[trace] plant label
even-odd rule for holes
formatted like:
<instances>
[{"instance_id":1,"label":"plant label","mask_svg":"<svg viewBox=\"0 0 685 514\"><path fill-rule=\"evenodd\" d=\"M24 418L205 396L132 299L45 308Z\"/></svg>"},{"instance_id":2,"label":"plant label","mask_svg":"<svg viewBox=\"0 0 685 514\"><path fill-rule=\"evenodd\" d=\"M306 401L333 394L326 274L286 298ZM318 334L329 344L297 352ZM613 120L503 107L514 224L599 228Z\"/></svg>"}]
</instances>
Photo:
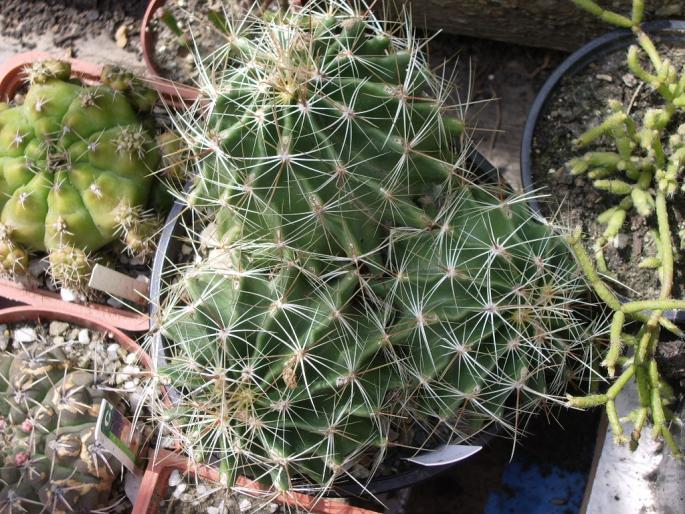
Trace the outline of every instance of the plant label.
<instances>
[{"instance_id":1,"label":"plant label","mask_svg":"<svg viewBox=\"0 0 685 514\"><path fill-rule=\"evenodd\" d=\"M415 457L403 459L413 463L424 466L438 466L452 464L466 459L479 452L483 446L455 445L442 445L430 451Z\"/></svg>"},{"instance_id":2,"label":"plant label","mask_svg":"<svg viewBox=\"0 0 685 514\"><path fill-rule=\"evenodd\" d=\"M141 473L140 458L143 453L143 430L135 430L131 422L118 411L114 407L111 403L103 398L100 408L95 435L95 440L107 450L129 470L133 473Z\"/></svg>"},{"instance_id":3,"label":"plant label","mask_svg":"<svg viewBox=\"0 0 685 514\"><path fill-rule=\"evenodd\" d=\"M96 264L93 268L89 282L89 287L107 293L111 295L141 304L146 303L149 291L149 286L148 282L134 278L102 265Z\"/></svg>"}]
</instances>

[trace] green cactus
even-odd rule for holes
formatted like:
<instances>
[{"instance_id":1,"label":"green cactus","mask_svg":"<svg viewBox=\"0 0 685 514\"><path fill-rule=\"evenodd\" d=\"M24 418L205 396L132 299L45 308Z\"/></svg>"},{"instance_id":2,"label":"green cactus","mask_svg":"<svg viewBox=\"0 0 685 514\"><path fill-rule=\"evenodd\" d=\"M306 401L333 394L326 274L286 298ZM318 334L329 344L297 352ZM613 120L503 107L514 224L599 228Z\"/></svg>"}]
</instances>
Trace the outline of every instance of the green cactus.
<instances>
[{"instance_id":1,"label":"green cactus","mask_svg":"<svg viewBox=\"0 0 685 514\"><path fill-rule=\"evenodd\" d=\"M36 345L15 348L15 353L0 355L0 494L0 513L60 513L93 511L106 505L114 478L120 473L120 465L94 440L95 428L100 404L105 394L96 384L95 376L90 372L74 369L59 348L42 349Z\"/></svg>"},{"instance_id":2,"label":"green cactus","mask_svg":"<svg viewBox=\"0 0 685 514\"><path fill-rule=\"evenodd\" d=\"M670 432L667 406L670 397L657 368L655 355L662 328L682 338L684 332L662 316L665 310L685 310L685 301L672 299L674 280L674 264L683 257L677 253L682 245L674 244L669 217L671 205L683 201L680 197L685 189L682 173L685 162L685 124L676 125L685 107L685 73L679 73L671 62L660 55L652 39L641 27L645 0L633 0L631 17L605 10L592 0L573 0L578 6L617 26L632 29L638 44L630 47L627 54L627 64L633 74L644 84L655 91L663 104L646 111L641 122L633 118L629 109L617 100L609 100L610 113L604 121L579 136L575 142L580 149L606 137L614 145L613 151L592 151L567 163L571 173L577 175L586 173L595 187L615 198L615 203L598 217L597 222L606 226L604 233L593 241L594 263L586 254L579 233L572 236L571 242L579 262L599 296L614 311L610 347L602 364L612 379L619 370L619 376L606 394L569 398L569 404L579 407L605 406L615 440L619 444L630 442L632 448L637 447L643 428L650 419L653 423L655 437L663 437L675 455L681 453ZM618 235L628 216L641 217L652 229L650 234L657 252L635 263L635 268L654 269L661 286L658 297L650 300L621 303L597 272L612 276L602 250ZM614 401L627 383L634 378L637 383L641 406L629 415L635 426L629 439L625 434ZM635 356L622 363L621 352L624 344L635 344ZM636 336L625 324L632 319L641 323ZM641 62L641 53L645 56L652 70L645 69Z\"/></svg>"},{"instance_id":3,"label":"green cactus","mask_svg":"<svg viewBox=\"0 0 685 514\"><path fill-rule=\"evenodd\" d=\"M472 186L461 188L438 217L440 229L429 232L403 228L395 229L391 236L388 288L397 313L389 335L397 353L403 357L404 383L412 388L409 412L420 425L427 419L438 420L454 431L454 439L462 440L494 423L515 439L526 415L538 410L553 397L563 393L569 382L582 383L591 377L592 337L601 332L601 324L591 320L589 305L583 305L587 284L576 266L568 245L534 217L523 198L512 196L502 199L501 192Z\"/></svg>"},{"instance_id":4,"label":"green cactus","mask_svg":"<svg viewBox=\"0 0 685 514\"><path fill-rule=\"evenodd\" d=\"M516 436L529 413L562 394L568 382L589 377L594 325L582 318L585 284L562 237L534 219L523 197L475 185L466 165L468 152L457 145L462 124L447 116L446 85L431 73L416 38L401 33L407 21L387 22L347 2L314 2L273 18L249 19L229 33L243 33L207 64L198 61L208 97L197 106L213 110L208 122L190 112L175 118L187 147L196 151L197 180L186 198L194 218L187 235L199 254L194 263L174 266L159 318L161 335L151 352L166 358L157 378L175 391L173 409L159 401L150 408L195 460L217 460L229 486L242 472L286 491L314 483L324 489L351 475L350 469L365 452L376 452L379 460L394 443L389 435L411 421L433 434L446 424L449 442L463 442L494 423Z\"/></svg>"},{"instance_id":5,"label":"green cactus","mask_svg":"<svg viewBox=\"0 0 685 514\"><path fill-rule=\"evenodd\" d=\"M83 252L93 252L114 241L120 228L116 214L121 209L135 209L145 206L159 158L152 134L139 112L150 109L157 94L145 88L130 74L107 67L103 70L102 86L87 87L69 81L70 67L68 63L49 60L36 63L29 70L31 85L22 104L0 110L0 220L3 238L2 267L5 272L14 272L23 267L24 252L55 252L69 246Z\"/></svg>"},{"instance_id":6,"label":"green cactus","mask_svg":"<svg viewBox=\"0 0 685 514\"><path fill-rule=\"evenodd\" d=\"M333 2L329 8L283 13L234 28L232 42L210 62L201 64L211 113L201 131L189 116L179 121L179 128L193 138L188 142L203 160L189 199L195 207L220 208L218 224L233 227L239 222L242 238L268 238L310 251L344 256L363 255L380 243L377 227L386 222L427 228L433 220L418 206L419 200L445 181L454 169L454 138L462 133L463 124L447 114L449 89L435 79L418 44L410 37L400 36L401 24L372 19L365 11ZM185 119L193 128L184 126Z\"/></svg>"}]
</instances>

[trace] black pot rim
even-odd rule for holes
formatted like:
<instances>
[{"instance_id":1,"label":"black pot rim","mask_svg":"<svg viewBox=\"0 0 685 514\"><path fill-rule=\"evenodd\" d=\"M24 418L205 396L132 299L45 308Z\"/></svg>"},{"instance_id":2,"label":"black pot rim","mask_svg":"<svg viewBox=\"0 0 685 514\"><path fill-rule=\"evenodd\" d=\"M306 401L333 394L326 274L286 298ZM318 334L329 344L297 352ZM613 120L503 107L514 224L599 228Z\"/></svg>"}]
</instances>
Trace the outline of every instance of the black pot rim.
<instances>
[{"instance_id":1,"label":"black pot rim","mask_svg":"<svg viewBox=\"0 0 685 514\"><path fill-rule=\"evenodd\" d=\"M539 117L560 81L565 77L577 72L603 56L625 49L630 45L635 43L635 34L629 29L620 29L605 34L594 39L573 53L562 62L549 77L540 90L535 99L529 112L522 135L520 157L520 176L523 190L528 193L533 193L537 191L533 180L532 161L533 140ZM642 24L642 29L649 34L662 36L673 34L675 39L685 40L685 21L679 20L660 20ZM663 314L669 319L681 323L685 323L685 311L667 311ZM544 219L541 209L535 196L531 196L528 201L531 209Z\"/></svg>"},{"instance_id":2,"label":"black pot rim","mask_svg":"<svg viewBox=\"0 0 685 514\"><path fill-rule=\"evenodd\" d=\"M377 477L366 483L347 483L336 486L330 491L330 495L344 497L359 497L380 494L412 486L436 476L460 463L456 463L436 466L423 466L412 463L410 468L395 475ZM176 250L177 246L174 242L178 227L188 212L187 208L183 203L176 201L168 215L164 225L156 251L150 279L150 293L149 314L153 331L158 327L158 316L162 299L162 280L164 276L164 269L169 261L168 255ZM477 176L483 177L485 182L495 182L499 179L497 169L481 154L473 148L469 153L468 160L471 164L472 169ZM474 438L471 444L484 445L492 436L484 432ZM162 337L158 332L153 332L153 337ZM169 395L173 400L174 392L169 390ZM158 355L157 360L162 360Z\"/></svg>"}]
</instances>

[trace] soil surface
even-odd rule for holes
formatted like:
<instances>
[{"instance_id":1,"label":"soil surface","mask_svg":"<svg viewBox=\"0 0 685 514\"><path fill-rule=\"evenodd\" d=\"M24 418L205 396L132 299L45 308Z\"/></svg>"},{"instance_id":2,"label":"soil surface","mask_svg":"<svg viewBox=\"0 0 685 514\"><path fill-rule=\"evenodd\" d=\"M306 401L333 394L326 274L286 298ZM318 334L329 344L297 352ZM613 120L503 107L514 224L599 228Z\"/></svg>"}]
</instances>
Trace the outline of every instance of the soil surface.
<instances>
[{"instance_id":1,"label":"soil surface","mask_svg":"<svg viewBox=\"0 0 685 514\"><path fill-rule=\"evenodd\" d=\"M35 47L34 37L48 33L54 46L60 48L69 48L74 40L106 32L114 38L117 30L125 26L128 39L133 38L136 43L141 19L147 4L147 0L4 0L0 4L0 34L20 40L28 50Z\"/></svg>"},{"instance_id":2,"label":"soil surface","mask_svg":"<svg viewBox=\"0 0 685 514\"><path fill-rule=\"evenodd\" d=\"M550 217L556 216L561 223L573 227L581 224L585 233L589 235L585 244L590 251L594 240L603 234L605 227L596 222L597 215L620 202L621 197L597 190L586 175L572 176L565 165L570 159L581 156L588 151L614 151L613 139L603 137L595 143L581 149L574 147L572 141L591 127L598 125L609 114L608 99L615 99L630 107L631 116L640 124L646 109L663 105L661 97L635 77L630 71L626 62L626 49L601 58L574 75L565 77L550 98L540 117L534 140L532 168L534 183L552 195L540 203L543 213ZM656 216L645 218L630 210L619 237L605 247L604 252L609 270L615 274L614 281L617 290L627 297L636 299L657 297L659 293L658 273L649 269L640 269L636 266L643 258L655 255L655 246L649 232L656 227ZM685 229L685 200L680 192L670 202L672 238L676 249L680 244L679 230ZM685 62L685 48L660 45L659 50L663 57L671 59L677 69L681 69ZM682 297L685 278L685 263L676 260L674 297ZM684 119L676 116L671 122L674 130Z\"/></svg>"}]
</instances>

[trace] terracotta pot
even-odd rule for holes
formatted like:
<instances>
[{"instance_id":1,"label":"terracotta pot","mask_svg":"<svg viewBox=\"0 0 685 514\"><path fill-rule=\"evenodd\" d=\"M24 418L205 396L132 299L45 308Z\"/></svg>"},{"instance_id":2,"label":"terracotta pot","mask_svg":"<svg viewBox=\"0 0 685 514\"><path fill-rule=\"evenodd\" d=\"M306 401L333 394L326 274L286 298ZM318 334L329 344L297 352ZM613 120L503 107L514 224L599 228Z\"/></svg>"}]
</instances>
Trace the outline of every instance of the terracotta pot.
<instances>
[{"instance_id":1,"label":"terracotta pot","mask_svg":"<svg viewBox=\"0 0 685 514\"><path fill-rule=\"evenodd\" d=\"M218 483L220 479L218 469L208 466L194 464L187 458L177 453L161 450L157 452L150 450L148 466L144 474L132 514L158 514L160 502L167 496L169 476L173 470L179 470L185 475L191 475L206 481ZM283 493L272 500L278 503L315 514L377 514L372 511L348 505L340 501L331 499L314 497L299 493ZM249 491L250 496L254 497L265 496L271 500L273 495L268 489L256 482L240 477L237 482L236 488Z\"/></svg>"},{"instance_id":2,"label":"terracotta pot","mask_svg":"<svg viewBox=\"0 0 685 514\"><path fill-rule=\"evenodd\" d=\"M114 341L129 352L138 354L140 364L148 370L152 369L152 361L150 356L130 337L120 329L107 323L101 314L96 311L85 309L83 314L40 306L18 306L0 309L0 323L5 324L26 321L33 321L37 322L46 320L53 321L62 321L112 335Z\"/></svg>"},{"instance_id":3,"label":"terracotta pot","mask_svg":"<svg viewBox=\"0 0 685 514\"><path fill-rule=\"evenodd\" d=\"M89 318L92 310L102 322L108 325L131 331L145 331L149 329L149 319L147 315L99 304L77 304L63 301L59 294L37 288L29 288L17 282L5 279L0 279L0 296L12 301L30 305L47 310L52 310L81 318ZM26 67L37 61L55 57L45 52L28 52L15 55L3 62L0 66L0 100L7 101L11 100L19 88L26 82ZM102 66L76 59L64 59L72 65L72 77L77 78L84 83L91 85L99 83ZM169 94L170 104L173 95ZM175 96L176 102L180 102L179 98Z\"/></svg>"},{"instance_id":4,"label":"terracotta pot","mask_svg":"<svg viewBox=\"0 0 685 514\"><path fill-rule=\"evenodd\" d=\"M152 77L148 82L162 95L169 95L172 101L169 103L176 107L182 107L192 103L198 98L200 94L199 90L188 85L178 83L167 79L162 76L159 69L154 60L156 37L155 31L151 28L150 24L157 10L165 4L167 0L151 0L148 4L142 20L141 28L140 32L141 36L141 46L144 60L147 66L148 74Z\"/></svg>"}]
</instances>

